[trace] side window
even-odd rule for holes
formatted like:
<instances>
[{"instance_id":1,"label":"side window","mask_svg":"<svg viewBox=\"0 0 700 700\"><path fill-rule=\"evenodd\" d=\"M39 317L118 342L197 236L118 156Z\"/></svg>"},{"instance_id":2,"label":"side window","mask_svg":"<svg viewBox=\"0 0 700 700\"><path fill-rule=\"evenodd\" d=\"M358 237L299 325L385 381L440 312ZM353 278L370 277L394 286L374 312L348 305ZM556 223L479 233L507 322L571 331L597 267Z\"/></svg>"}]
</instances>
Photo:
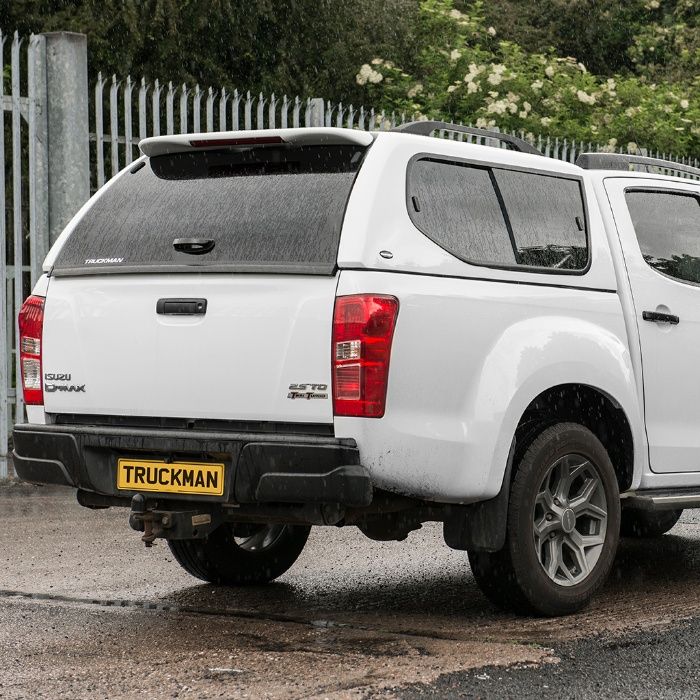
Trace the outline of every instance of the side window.
<instances>
[{"instance_id":1,"label":"side window","mask_svg":"<svg viewBox=\"0 0 700 700\"><path fill-rule=\"evenodd\" d=\"M588 258L584 205L579 180L428 158L422 158L413 162L409 172L408 197L409 213L415 225L426 235L450 253L469 263L500 267L521 267L557 270L580 271L586 269Z\"/></svg>"},{"instance_id":2,"label":"side window","mask_svg":"<svg viewBox=\"0 0 700 700\"><path fill-rule=\"evenodd\" d=\"M496 265L511 266L516 262L507 227L488 169L472 167L450 162L421 159L411 168L410 197L409 205L412 217L419 229L442 247L464 260Z\"/></svg>"},{"instance_id":3,"label":"side window","mask_svg":"<svg viewBox=\"0 0 700 700\"><path fill-rule=\"evenodd\" d=\"M588 259L584 209L580 183L574 180L525 172L500 169L493 169L510 222L518 254L518 264L528 266L570 270L581 270L586 267Z\"/></svg>"},{"instance_id":4,"label":"side window","mask_svg":"<svg viewBox=\"0 0 700 700\"><path fill-rule=\"evenodd\" d=\"M626 200L643 257L651 267L662 273L682 281L700 284L700 198L691 194L651 191L626 191Z\"/></svg>"}]
</instances>

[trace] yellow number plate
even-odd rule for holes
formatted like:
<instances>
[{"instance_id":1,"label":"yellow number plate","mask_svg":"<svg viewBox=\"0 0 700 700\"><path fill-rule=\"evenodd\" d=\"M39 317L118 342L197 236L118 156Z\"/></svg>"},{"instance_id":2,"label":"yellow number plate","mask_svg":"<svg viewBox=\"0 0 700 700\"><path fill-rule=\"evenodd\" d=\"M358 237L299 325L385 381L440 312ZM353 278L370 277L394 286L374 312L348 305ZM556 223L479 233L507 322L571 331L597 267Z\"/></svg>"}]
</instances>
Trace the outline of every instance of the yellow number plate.
<instances>
[{"instance_id":1,"label":"yellow number plate","mask_svg":"<svg viewBox=\"0 0 700 700\"><path fill-rule=\"evenodd\" d=\"M221 496L224 491L224 464L177 462L173 463L151 460L134 460L122 458L118 460L117 481L117 489L122 490Z\"/></svg>"}]
</instances>

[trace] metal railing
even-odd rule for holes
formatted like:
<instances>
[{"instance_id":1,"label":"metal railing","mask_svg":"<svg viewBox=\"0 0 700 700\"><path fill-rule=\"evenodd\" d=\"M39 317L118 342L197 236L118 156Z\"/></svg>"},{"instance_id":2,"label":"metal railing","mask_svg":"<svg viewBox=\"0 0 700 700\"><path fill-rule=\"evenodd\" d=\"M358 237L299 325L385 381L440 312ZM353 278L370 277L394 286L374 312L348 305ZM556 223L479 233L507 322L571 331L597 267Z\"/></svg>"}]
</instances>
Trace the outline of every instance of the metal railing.
<instances>
[{"instance_id":1,"label":"metal railing","mask_svg":"<svg viewBox=\"0 0 700 700\"><path fill-rule=\"evenodd\" d=\"M0 173L0 251L8 251L0 256L0 278L5 281L0 286L0 307L4 314L0 327L0 480L8 475L7 455L9 429L14 422L24 420L23 392L17 392L15 378L20 374L16 318L22 303L40 273L41 263L48 249L48 185L45 166L46 142L45 119L45 63L46 41L44 37L33 35L25 42L16 33L9 39L0 32L0 77L5 75L5 65L9 66L9 94L5 94L5 80L0 80L0 160L3 164ZM9 47L9 65L5 63L6 47Z\"/></svg>"},{"instance_id":2,"label":"metal railing","mask_svg":"<svg viewBox=\"0 0 700 700\"><path fill-rule=\"evenodd\" d=\"M150 82L145 78L135 80L130 76L121 79L114 75L107 81L100 72L93 88L92 129L90 137L94 149L92 183L93 191L100 187L122 167L138 156L138 141L149 136L218 131L309 126L329 126L369 130L388 130L414 119L415 115L400 114L328 101L322 98L309 98L254 94L224 87L176 85L156 79ZM626 153L622 146L611 150L610 145L513 131L503 133L527 141L546 156L573 163L581 153L602 152ZM640 149L639 155L674 161L685 165L698 167L698 160ZM438 135L447 138L484 143L484 138L441 130ZM459 125L474 128L473 123Z\"/></svg>"}]
</instances>

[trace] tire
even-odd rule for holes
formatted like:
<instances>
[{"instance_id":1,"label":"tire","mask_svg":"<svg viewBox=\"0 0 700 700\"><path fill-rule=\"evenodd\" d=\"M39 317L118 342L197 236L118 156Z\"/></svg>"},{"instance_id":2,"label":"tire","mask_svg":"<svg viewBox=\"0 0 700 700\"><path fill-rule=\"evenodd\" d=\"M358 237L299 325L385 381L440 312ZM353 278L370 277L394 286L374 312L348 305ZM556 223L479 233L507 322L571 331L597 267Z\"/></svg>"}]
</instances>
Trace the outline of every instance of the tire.
<instances>
[{"instance_id":1,"label":"tire","mask_svg":"<svg viewBox=\"0 0 700 700\"><path fill-rule=\"evenodd\" d=\"M562 423L547 428L535 438L516 467L509 499L506 544L499 552L469 552L469 560L477 583L487 598L500 607L520 613L553 616L572 614L584 608L605 581L613 564L619 540L621 510L618 485L613 466L604 447L590 430L576 423Z\"/></svg>"},{"instance_id":2,"label":"tire","mask_svg":"<svg viewBox=\"0 0 700 700\"><path fill-rule=\"evenodd\" d=\"M205 539L168 541L169 547L177 562L190 574L207 582L231 586L255 585L270 582L284 573L292 566L302 552L310 531L309 526L242 524L223 524Z\"/></svg>"},{"instance_id":3,"label":"tire","mask_svg":"<svg viewBox=\"0 0 700 700\"><path fill-rule=\"evenodd\" d=\"M646 538L651 538L658 537L664 534L674 527L682 514L683 510L649 511L634 509L625 509L622 511L621 524L621 534L623 537Z\"/></svg>"}]
</instances>

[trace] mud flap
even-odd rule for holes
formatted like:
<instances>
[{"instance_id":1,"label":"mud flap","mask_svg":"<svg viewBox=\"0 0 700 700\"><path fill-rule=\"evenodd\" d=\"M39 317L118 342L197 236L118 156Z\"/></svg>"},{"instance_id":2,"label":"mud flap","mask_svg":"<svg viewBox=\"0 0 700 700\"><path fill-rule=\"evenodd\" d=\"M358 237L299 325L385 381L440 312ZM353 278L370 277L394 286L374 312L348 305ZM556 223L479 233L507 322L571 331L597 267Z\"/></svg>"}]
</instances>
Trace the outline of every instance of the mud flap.
<instances>
[{"instance_id":1,"label":"mud flap","mask_svg":"<svg viewBox=\"0 0 700 700\"><path fill-rule=\"evenodd\" d=\"M501 489L498 495L491 499L467 505L450 506L447 511L444 523L444 540L451 549L462 550L496 552L503 548L506 539L508 508L513 460L516 444L514 439L511 446Z\"/></svg>"}]
</instances>

